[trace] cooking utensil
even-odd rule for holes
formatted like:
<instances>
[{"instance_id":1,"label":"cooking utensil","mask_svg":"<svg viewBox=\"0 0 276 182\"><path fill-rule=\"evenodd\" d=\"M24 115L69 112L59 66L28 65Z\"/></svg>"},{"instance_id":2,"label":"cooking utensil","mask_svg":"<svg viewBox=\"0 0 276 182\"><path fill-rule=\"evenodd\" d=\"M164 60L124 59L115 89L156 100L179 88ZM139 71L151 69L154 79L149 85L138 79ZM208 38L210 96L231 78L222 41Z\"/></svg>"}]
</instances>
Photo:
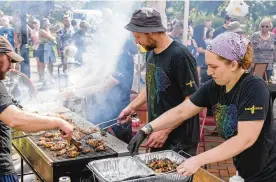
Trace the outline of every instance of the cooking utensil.
<instances>
[{"instance_id":1,"label":"cooking utensil","mask_svg":"<svg viewBox=\"0 0 276 182\"><path fill-rule=\"evenodd\" d=\"M132 118L137 116L136 112L135 114L128 115L122 118L123 119L117 118L113 119L99 123L96 125L98 127L103 124L110 123L111 122L123 120L127 118L129 116ZM103 128L100 129L103 130L104 130L109 128L115 125L120 124L121 123L116 123L118 122L115 123Z\"/></svg>"},{"instance_id":2,"label":"cooking utensil","mask_svg":"<svg viewBox=\"0 0 276 182\"><path fill-rule=\"evenodd\" d=\"M70 142L70 144L74 145L77 149L78 151L82 151L80 147L81 145L81 143L76 141L75 139L71 138L69 142ZM58 130L63 134L61 135L65 135L65 131L64 133L62 130Z\"/></svg>"}]
</instances>

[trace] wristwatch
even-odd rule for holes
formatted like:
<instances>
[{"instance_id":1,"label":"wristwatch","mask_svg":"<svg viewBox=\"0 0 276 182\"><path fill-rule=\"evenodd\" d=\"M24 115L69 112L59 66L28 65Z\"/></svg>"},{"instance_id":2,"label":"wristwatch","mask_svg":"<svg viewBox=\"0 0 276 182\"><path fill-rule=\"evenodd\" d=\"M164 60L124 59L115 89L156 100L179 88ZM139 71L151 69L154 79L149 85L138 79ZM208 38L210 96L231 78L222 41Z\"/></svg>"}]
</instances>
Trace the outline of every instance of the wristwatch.
<instances>
[{"instance_id":1,"label":"wristwatch","mask_svg":"<svg viewBox=\"0 0 276 182\"><path fill-rule=\"evenodd\" d=\"M153 132L153 128L152 128L151 124L148 124L144 126L141 130L142 130L147 134L149 134Z\"/></svg>"}]
</instances>

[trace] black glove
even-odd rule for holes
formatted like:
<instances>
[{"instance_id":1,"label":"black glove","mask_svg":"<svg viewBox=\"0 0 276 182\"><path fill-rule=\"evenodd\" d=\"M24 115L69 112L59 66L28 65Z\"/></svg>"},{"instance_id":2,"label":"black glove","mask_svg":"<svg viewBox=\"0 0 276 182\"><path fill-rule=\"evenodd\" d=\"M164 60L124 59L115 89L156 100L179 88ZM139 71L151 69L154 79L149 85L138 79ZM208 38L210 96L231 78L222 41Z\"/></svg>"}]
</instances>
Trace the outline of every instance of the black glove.
<instances>
[{"instance_id":1,"label":"black glove","mask_svg":"<svg viewBox=\"0 0 276 182\"><path fill-rule=\"evenodd\" d=\"M130 155L134 155L138 154L138 151L140 146L145 139L146 139L147 135L143 130L139 130L139 131L132 139L129 144L127 148L130 152Z\"/></svg>"}]
</instances>

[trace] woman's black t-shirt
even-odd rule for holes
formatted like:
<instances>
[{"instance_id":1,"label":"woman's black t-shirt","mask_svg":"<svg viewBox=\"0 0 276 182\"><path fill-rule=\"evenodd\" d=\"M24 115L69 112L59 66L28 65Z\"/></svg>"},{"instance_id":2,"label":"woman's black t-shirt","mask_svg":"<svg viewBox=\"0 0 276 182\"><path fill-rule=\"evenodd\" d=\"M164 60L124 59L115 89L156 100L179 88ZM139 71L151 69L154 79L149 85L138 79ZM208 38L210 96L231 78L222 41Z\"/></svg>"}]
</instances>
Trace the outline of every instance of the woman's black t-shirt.
<instances>
[{"instance_id":1,"label":"woman's black t-shirt","mask_svg":"<svg viewBox=\"0 0 276 182\"><path fill-rule=\"evenodd\" d=\"M237 133L238 122L255 121L264 120L264 125L256 142L250 147L233 158L234 163L241 176L247 181L253 182L272 181L276 179L276 163L275 126L273 118L273 107L269 89L265 82L260 78L245 72L240 79L230 92L226 93L226 87L217 85L213 79L207 82L194 94L190 98L191 102L200 107L212 107L218 132L220 136L227 140L236 135Z\"/></svg>"}]
</instances>

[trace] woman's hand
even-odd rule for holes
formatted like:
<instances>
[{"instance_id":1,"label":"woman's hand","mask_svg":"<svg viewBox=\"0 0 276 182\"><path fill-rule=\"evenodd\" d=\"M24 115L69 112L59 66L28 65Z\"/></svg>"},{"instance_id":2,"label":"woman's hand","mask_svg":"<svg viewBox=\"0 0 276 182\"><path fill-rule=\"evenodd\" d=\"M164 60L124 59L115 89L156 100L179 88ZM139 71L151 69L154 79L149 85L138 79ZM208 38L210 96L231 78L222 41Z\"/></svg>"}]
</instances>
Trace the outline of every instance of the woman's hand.
<instances>
[{"instance_id":1,"label":"woman's hand","mask_svg":"<svg viewBox=\"0 0 276 182\"><path fill-rule=\"evenodd\" d=\"M177 168L177 173L178 173L184 176L189 176L195 173L203 164L201 164L197 157L192 157L186 160L180 165Z\"/></svg>"}]
</instances>

